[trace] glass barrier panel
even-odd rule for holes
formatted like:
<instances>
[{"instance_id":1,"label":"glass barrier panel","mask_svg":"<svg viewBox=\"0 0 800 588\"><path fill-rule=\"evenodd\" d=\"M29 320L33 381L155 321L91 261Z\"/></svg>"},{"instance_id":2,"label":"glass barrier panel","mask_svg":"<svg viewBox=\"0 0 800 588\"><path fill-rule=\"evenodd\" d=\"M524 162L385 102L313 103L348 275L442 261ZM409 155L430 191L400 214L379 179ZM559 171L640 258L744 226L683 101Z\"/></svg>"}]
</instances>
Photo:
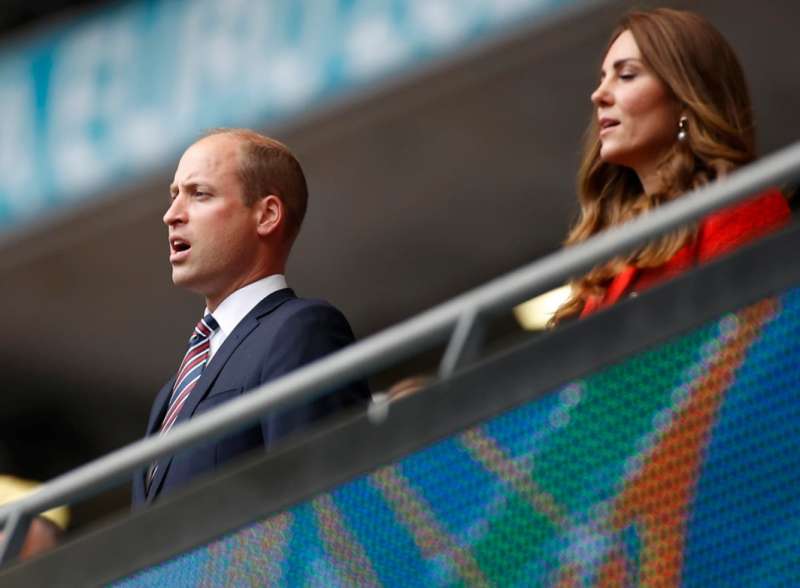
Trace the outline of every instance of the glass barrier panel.
<instances>
[{"instance_id":1,"label":"glass barrier panel","mask_svg":"<svg viewBox=\"0 0 800 588\"><path fill-rule=\"evenodd\" d=\"M547 395L227 536L113 584L118 587L151 586L508 586L733 585L786 586L800 583L800 287L761 301L580 380L573 381Z\"/></svg>"}]
</instances>

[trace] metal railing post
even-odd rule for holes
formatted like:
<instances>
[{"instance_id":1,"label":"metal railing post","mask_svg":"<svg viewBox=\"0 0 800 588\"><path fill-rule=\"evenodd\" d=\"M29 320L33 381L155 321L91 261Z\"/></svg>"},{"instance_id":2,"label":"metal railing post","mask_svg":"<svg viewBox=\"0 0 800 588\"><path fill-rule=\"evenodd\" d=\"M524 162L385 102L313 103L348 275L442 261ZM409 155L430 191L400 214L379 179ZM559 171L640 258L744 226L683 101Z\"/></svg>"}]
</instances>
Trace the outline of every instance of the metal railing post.
<instances>
[{"instance_id":1,"label":"metal railing post","mask_svg":"<svg viewBox=\"0 0 800 588\"><path fill-rule=\"evenodd\" d=\"M440 364L439 373L440 379L446 379L466 364L474 360L479 354L485 337L486 327L486 319L472 306L462 313L458 320L451 336Z\"/></svg>"},{"instance_id":2,"label":"metal railing post","mask_svg":"<svg viewBox=\"0 0 800 588\"><path fill-rule=\"evenodd\" d=\"M21 509L16 509L7 520L6 524L3 529L3 537L0 543L0 567L15 558L20 552L23 546L28 530L33 519L33 515L22 511Z\"/></svg>"}]
</instances>

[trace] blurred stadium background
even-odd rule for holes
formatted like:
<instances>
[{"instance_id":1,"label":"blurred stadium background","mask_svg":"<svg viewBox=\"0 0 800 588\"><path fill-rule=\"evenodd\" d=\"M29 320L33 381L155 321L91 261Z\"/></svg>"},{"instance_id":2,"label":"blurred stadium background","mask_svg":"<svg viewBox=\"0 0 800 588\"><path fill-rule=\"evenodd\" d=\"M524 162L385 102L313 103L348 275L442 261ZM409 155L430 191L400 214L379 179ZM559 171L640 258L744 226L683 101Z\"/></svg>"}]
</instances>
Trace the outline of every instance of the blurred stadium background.
<instances>
[{"instance_id":1,"label":"blurred stadium background","mask_svg":"<svg viewBox=\"0 0 800 588\"><path fill-rule=\"evenodd\" d=\"M289 282L300 294L328 299L344 310L361 338L558 248L575 211L573 185L582 132L591 114L589 97L609 30L630 2L565 0L320 0L271 2L162 0L4 1L0 19L0 303L0 366L4 373L0 407L0 462L4 471L43 481L141 437L154 393L173 370L188 329L203 308L200 299L171 287L163 215L169 182L179 154L204 128L246 125L282 139L294 149L307 172L311 191L309 215L289 267ZM762 152L769 153L797 139L800 80L796 44L796 1L774 0L757 10L751 2L702 0L658 3L692 8L708 16L736 46L751 83ZM77 507L76 527L127 504L127 487ZM375 379L378 388L396 375Z\"/></svg>"}]
</instances>

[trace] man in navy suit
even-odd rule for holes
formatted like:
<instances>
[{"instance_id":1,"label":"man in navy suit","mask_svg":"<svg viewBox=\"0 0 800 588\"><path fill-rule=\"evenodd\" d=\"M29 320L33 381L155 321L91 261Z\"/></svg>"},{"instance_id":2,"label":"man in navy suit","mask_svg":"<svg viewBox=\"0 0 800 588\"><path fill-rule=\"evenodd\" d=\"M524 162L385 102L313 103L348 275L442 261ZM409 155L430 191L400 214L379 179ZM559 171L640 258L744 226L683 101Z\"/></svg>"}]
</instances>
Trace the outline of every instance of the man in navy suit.
<instances>
[{"instance_id":1,"label":"man in navy suit","mask_svg":"<svg viewBox=\"0 0 800 588\"><path fill-rule=\"evenodd\" d=\"M206 310L177 373L160 391L152 407L146 435L156 435L353 342L353 334L344 315L324 301L300 299L288 288L284 275L287 258L306 212L307 190L302 168L288 149L279 142L245 129L223 129L211 133L192 145L182 156L170 188L170 205L162 220L167 224L173 283L205 296ZM265 447L331 413L367 400L369 393L365 383L359 382L330 392L311 403L264 415L258 425L162 459L134 475L133 505L148 503L254 448Z\"/></svg>"}]
</instances>

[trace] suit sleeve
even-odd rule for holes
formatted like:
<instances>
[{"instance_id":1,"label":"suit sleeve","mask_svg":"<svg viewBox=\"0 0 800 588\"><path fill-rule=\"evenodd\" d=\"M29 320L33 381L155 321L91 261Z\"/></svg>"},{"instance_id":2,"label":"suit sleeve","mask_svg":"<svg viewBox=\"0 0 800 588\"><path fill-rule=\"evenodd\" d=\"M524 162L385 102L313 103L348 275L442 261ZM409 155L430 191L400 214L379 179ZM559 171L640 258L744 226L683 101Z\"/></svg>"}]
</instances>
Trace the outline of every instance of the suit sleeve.
<instances>
[{"instance_id":1,"label":"suit sleeve","mask_svg":"<svg viewBox=\"0 0 800 588\"><path fill-rule=\"evenodd\" d=\"M277 333L276 342L263 362L260 378L262 383L273 380L338 350L354 342L354 336L347 321L340 311L327 304L318 304L304 307L289 315ZM326 416L365 401L370 396L365 382L359 381L326 392L315 400L300 406L269 414L263 418L261 423L264 442L267 447L280 438Z\"/></svg>"}]
</instances>

